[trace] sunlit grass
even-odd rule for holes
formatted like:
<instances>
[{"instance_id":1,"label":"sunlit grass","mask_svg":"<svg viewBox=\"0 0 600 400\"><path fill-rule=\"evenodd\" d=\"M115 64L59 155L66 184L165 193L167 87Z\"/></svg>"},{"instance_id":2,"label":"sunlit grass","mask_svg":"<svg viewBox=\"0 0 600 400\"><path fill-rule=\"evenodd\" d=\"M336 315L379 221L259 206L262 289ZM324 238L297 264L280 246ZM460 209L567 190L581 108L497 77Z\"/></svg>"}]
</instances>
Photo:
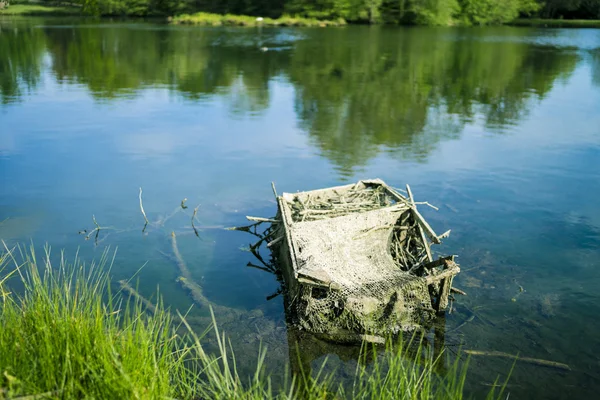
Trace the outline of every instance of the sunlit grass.
<instances>
[{"instance_id":1,"label":"sunlit grass","mask_svg":"<svg viewBox=\"0 0 600 400\"><path fill-rule=\"evenodd\" d=\"M76 258L71 265L63 259L58 267L50 264L48 251L41 262L31 250L16 257L12 254L4 256L5 261L14 261L12 273L23 287L21 296L10 292L7 279L0 281L3 294L0 313L0 389L7 398L44 394L58 398L143 398L188 397L185 388L187 374L182 363L183 354L177 351L179 339L173 335L171 317L162 309L150 317L145 315L139 304L128 307L127 303L112 301L108 275L105 271L110 269L108 253L104 253L99 263L85 268Z\"/></svg>"},{"instance_id":2,"label":"sunlit grass","mask_svg":"<svg viewBox=\"0 0 600 400\"><path fill-rule=\"evenodd\" d=\"M373 356L371 347L366 346L352 382L336 382L333 375L306 371L275 388L265 371L264 362L267 349L261 350L255 373L251 376L239 376L231 344L215 325L214 329L219 351L215 354L206 353L200 336L196 335L183 316L174 316L159 303L149 312L140 300L129 301L120 293L111 293L109 274L113 259L107 251L103 254L99 263L85 267L77 257L69 264L61 253L59 265L51 265L49 249L39 260L32 248L27 250L17 249L0 254L0 372L0 398L41 395L45 398L152 399L167 398L190 399L339 399L343 398L370 399L375 396L380 399L462 399L467 368L455 361L442 375L438 371L442 358L437 358L417 344L412 346L393 346ZM489 398L500 398L491 392ZM19 287L12 292L10 286Z\"/></svg>"},{"instance_id":3,"label":"sunlit grass","mask_svg":"<svg viewBox=\"0 0 600 400\"><path fill-rule=\"evenodd\" d=\"M510 25L519 26L546 27L566 27L581 28L585 27L594 28L600 28L600 20L576 20L554 19L528 19L524 18L522 19L518 19L510 23Z\"/></svg>"},{"instance_id":4,"label":"sunlit grass","mask_svg":"<svg viewBox=\"0 0 600 400\"><path fill-rule=\"evenodd\" d=\"M346 24L346 20L340 19L334 21L328 20L323 20L295 17L285 15L277 19L267 18L260 18L249 16L228 14L224 15L201 12L193 14L185 14L174 17L169 21L175 24L208 25L206 26L301 26L314 27L341 26Z\"/></svg>"},{"instance_id":5,"label":"sunlit grass","mask_svg":"<svg viewBox=\"0 0 600 400\"><path fill-rule=\"evenodd\" d=\"M8 7L8 8L0 10L0 15L11 15L34 16L54 15L59 16L81 15L81 8L72 6L49 6L34 4L16 4Z\"/></svg>"}]
</instances>

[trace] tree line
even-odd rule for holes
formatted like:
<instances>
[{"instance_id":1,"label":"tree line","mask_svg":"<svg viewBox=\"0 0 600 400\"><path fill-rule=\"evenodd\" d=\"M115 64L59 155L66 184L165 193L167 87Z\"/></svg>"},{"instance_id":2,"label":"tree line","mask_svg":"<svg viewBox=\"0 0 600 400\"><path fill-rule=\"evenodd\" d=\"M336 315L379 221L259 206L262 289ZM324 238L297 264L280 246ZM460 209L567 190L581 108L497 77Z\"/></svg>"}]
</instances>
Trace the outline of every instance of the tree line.
<instances>
[{"instance_id":1,"label":"tree line","mask_svg":"<svg viewBox=\"0 0 600 400\"><path fill-rule=\"evenodd\" d=\"M456 25L485 25L506 23L518 17L529 17L579 19L600 19L600 0L71 0L81 6L84 13L91 15L140 16L170 16L186 13L203 12L257 16L277 18L285 14L308 18L333 20L341 18L351 23L378 24L435 25L443 26ZM54 4L57 0L41 0Z\"/></svg>"}]
</instances>

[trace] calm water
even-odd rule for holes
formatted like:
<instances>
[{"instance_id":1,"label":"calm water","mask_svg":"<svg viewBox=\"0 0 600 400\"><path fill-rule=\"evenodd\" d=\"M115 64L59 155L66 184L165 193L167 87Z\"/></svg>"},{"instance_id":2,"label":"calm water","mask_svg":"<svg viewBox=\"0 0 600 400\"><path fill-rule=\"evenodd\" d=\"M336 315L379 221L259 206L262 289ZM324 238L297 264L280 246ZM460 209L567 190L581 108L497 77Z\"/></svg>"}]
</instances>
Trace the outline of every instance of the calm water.
<instances>
[{"instance_id":1,"label":"calm water","mask_svg":"<svg viewBox=\"0 0 600 400\"><path fill-rule=\"evenodd\" d=\"M510 382L511 398L594 398L600 388L600 147L600 30L379 28L353 27L338 29L211 29L171 27L141 23L83 23L71 20L0 20L0 222L0 237L10 245L32 241L40 248L46 243L73 255L78 248L84 260L97 259L106 246L119 250L111 273L115 282L138 274L140 293L151 298L158 287L168 305L185 311L193 302L177 283L178 269L171 259L170 233L175 230L182 255L211 302L238 311L221 322L245 366L254 361L261 341L270 349L267 362L276 375L289 363L282 297L265 300L280 287L273 276L245 265L255 259L244 249L253 238L221 228L245 223L245 215L272 216L277 212L269 182L275 181L280 192L311 189L378 176L396 187L409 183L417 198L441 207L438 212L422 209L437 231L453 230L439 252L458 254L463 270L455 284L469 293L446 319L448 352L463 348L500 351L568 363L571 373L518 363ZM489 358L472 358L469 391L478 395L510 370L511 362ZM92 214L103 227L96 244L77 232L93 228ZM144 188L144 207L152 223L142 234L143 218L139 210L138 187ZM321 349L321 355L335 351L350 369L352 349ZM190 229L191 210L198 205L199 238ZM198 326L207 325L206 311L191 310ZM478 317L453 332L474 311ZM176 211L184 197L189 209Z\"/></svg>"}]
</instances>

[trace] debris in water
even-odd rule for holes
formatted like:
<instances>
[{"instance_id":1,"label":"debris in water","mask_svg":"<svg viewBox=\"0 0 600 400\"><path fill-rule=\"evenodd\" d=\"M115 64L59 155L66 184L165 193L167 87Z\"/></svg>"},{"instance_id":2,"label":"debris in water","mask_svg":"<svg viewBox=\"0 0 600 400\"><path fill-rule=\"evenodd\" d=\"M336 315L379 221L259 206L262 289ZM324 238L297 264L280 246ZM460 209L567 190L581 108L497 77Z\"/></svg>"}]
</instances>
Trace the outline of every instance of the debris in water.
<instances>
[{"instance_id":1,"label":"debris in water","mask_svg":"<svg viewBox=\"0 0 600 400\"><path fill-rule=\"evenodd\" d=\"M287 307L293 311L292 322L300 328L335 340L362 335L383 335L420 329L432 321L436 313L446 310L453 278L461 271L453 256L433 260L430 243L438 244L450 234L437 235L419 212L411 191L407 185L407 198L380 180L361 180L356 184L298 193L285 193L277 198L278 214L271 226L269 246L275 255L285 284Z\"/></svg>"}]
</instances>

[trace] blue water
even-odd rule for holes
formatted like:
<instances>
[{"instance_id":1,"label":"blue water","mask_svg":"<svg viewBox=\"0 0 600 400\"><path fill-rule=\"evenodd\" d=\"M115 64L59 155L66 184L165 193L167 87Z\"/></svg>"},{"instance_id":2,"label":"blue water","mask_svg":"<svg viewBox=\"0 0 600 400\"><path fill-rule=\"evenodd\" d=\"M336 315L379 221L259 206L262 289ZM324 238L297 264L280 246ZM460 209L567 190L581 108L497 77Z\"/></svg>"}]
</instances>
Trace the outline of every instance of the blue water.
<instances>
[{"instance_id":1,"label":"blue water","mask_svg":"<svg viewBox=\"0 0 600 400\"><path fill-rule=\"evenodd\" d=\"M57 254L60 249L91 262L108 246L118 251L111 273L114 282L133 277L141 295L154 299L158 290L172 309L187 310L193 301L175 280L179 274L171 255L171 233L175 232L181 254L211 302L240 312L241 317L222 323L239 351L242 364L253 364L261 341L270 348L266 363L275 374L289 363L282 297L265 300L280 287L274 276L245 265L256 260L245 250L253 237L222 228L245 224L245 215L272 216L277 212L270 184L273 180L279 192L311 189L377 177L396 187L409 183L418 201L429 201L440 210L421 209L437 232L453 231L438 252L457 254L463 271L454 283L469 294L456 300L454 312L446 317L448 354L462 348L505 352L570 364L570 373L518 362L509 384L510 398L590 398L600 389L600 299L597 288L600 284L600 30L561 30L514 28L456 29L351 27L339 29L231 29L177 28L146 23L84 23L76 20L0 19L0 237L9 246L32 241L39 250L47 242ZM505 377L513 363L509 360L473 357L468 390L476 396L486 391L497 376ZM92 214L103 228L96 239L77 232L93 229ZM139 187L150 223L144 232L138 197ZM209 322L205 311L192 309L199 327ZM194 236L190 216L197 205L199 237ZM453 332L474 311L478 317ZM179 208L184 197L188 209Z\"/></svg>"}]
</instances>

